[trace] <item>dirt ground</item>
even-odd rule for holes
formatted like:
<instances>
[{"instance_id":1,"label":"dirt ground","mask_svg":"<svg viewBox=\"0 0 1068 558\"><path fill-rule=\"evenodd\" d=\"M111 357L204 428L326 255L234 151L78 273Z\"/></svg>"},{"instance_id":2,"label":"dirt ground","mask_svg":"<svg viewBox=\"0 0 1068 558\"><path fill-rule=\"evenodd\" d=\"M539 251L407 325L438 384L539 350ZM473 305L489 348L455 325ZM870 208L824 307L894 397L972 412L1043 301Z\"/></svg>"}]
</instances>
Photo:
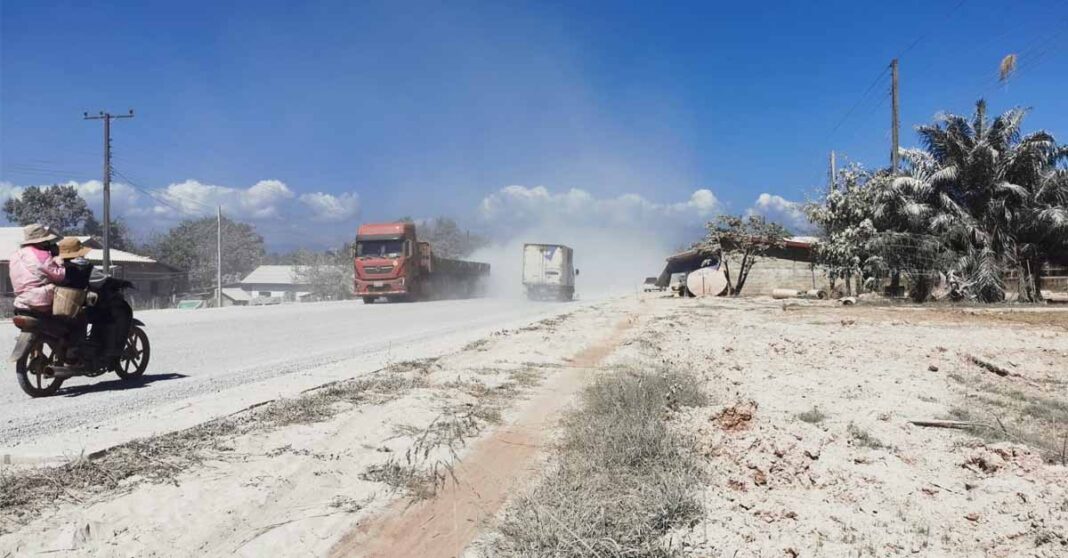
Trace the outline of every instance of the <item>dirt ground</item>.
<instances>
[{"instance_id":1,"label":"dirt ground","mask_svg":"<svg viewBox=\"0 0 1068 558\"><path fill-rule=\"evenodd\" d=\"M1068 335L1063 334L1066 312L904 307L896 308L713 299L681 302L664 314L656 339L665 360L702 366L711 396L721 404L680 419L697 434L706 457L710 480L705 495L706 520L678 536L687 553L702 556L881 556L913 554L935 556L1065 556L1068 552L1068 471L1063 465L1063 444L1068 432ZM964 432L915 426L909 420L963 418L990 426ZM974 363L972 356L1007 367L1009 374L1001 377ZM989 404L991 394L1009 394L1016 406Z\"/></svg>"},{"instance_id":2,"label":"dirt ground","mask_svg":"<svg viewBox=\"0 0 1068 558\"><path fill-rule=\"evenodd\" d=\"M190 456L175 473L145 480L144 471L109 483L53 488L49 501L15 500L28 481L26 469L5 469L5 505L0 511L0 555L151 556L195 555L488 556L497 519L551 459L553 423L590 378L628 367L668 367L699 375L712 403L664 414L672 428L693 437L705 470L700 520L670 531L662 546L685 556L1065 556L1068 552L1068 471L1063 463L1068 430L1068 314L1063 311L844 306L829 302L665 298L658 295L632 295L486 338L436 359L394 364L355 386L342 383L295 400L249 411L247 415L168 445ZM958 429L920 427L910 420L953 420ZM144 459L153 452L126 450L125 459Z\"/></svg>"}]
</instances>

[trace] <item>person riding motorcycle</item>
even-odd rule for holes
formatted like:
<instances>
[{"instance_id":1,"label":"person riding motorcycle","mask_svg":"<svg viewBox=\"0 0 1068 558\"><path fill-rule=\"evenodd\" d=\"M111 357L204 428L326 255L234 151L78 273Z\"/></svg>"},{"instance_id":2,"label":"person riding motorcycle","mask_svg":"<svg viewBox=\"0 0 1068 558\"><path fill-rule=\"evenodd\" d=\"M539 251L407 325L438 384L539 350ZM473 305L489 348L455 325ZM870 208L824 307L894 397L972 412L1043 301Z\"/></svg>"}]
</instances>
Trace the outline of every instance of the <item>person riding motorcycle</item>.
<instances>
[{"instance_id":1,"label":"person riding motorcycle","mask_svg":"<svg viewBox=\"0 0 1068 558\"><path fill-rule=\"evenodd\" d=\"M122 354L132 319L132 309L122 296L117 296L112 289L104 288L109 278L84 257L92 250L84 245L77 237L66 237L58 242L58 258L62 260L65 270L65 277L60 286L90 290L96 298L95 303L86 308L87 322L93 326L90 335L90 344L102 350L99 355L106 360L115 360Z\"/></svg>"},{"instance_id":2,"label":"person riding motorcycle","mask_svg":"<svg viewBox=\"0 0 1068 558\"><path fill-rule=\"evenodd\" d=\"M52 313L55 286L66 278L66 270L56 252L55 242L60 238L47 227L36 223L23 227L24 238L19 249L10 257L9 273L13 289L16 295L13 303L16 313L47 315Z\"/></svg>"}]
</instances>

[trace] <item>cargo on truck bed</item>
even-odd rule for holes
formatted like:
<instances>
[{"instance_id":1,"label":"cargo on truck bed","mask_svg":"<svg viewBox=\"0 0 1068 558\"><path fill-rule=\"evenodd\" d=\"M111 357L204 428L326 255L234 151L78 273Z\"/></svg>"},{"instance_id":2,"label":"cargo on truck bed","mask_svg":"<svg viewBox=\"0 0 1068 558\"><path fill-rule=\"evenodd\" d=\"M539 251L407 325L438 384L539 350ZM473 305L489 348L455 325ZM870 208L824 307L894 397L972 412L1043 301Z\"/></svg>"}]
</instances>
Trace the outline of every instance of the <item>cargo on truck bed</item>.
<instances>
[{"instance_id":1,"label":"cargo on truck bed","mask_svg":"<svg viewBox=\"0 0 1068 558\"><path fill-rule=\"evenodd\" d=\"M569 301L573 299L575 288L575 277L580 273L574 266L572 248L563 245L529 243L524 245L523 258L523 283L528 298L532 300L550 300Z\"/></svg>"},{"instance_id":2,"label":"cargo on truck bed","mask_svg":"<svg viewBox=\"0 0 1068 558\"><path fill-rule=\"evenodd\" d=\"M354 293L366 303L372 303L383 297L391 301L409 301L439 298L466 298L482 294L484 280L490 273L490 264L442 258L435 255L429 243L417 240L415 223L364 224L359 227L354 250Z\"/></svg>"}]
</instances>

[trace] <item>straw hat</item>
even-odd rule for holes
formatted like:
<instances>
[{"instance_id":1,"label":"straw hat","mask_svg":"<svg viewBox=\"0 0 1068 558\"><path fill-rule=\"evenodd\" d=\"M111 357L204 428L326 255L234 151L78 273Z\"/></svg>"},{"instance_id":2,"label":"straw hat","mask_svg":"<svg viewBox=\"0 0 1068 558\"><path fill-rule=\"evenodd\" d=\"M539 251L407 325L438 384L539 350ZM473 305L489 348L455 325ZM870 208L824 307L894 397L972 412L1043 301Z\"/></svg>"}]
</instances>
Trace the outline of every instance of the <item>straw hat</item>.
<instances>
[{"instance_id":1,"label":"straw hat","mask_svg":"<svg viewBox=\"0 0 1068 558\"><path fill-rule=\"evenodd\" d=\"M47 227L38 223L23 226L24 239L21 244L23 246L37 244L59 239L59 236L55 234Z\"/></svg>"},{"instance_id":2,"label":"straw hat","mask_svg":"<svg viewBox=\"0 0 1068 558\"><path fill-rule=\"evenodd\" d=\"M76 237L65 237L57 243L59 250L59 257L63 259L72 259L84 256L90 252L91 248L84 246L80 240Z\"/></svg>"}]
</instances>

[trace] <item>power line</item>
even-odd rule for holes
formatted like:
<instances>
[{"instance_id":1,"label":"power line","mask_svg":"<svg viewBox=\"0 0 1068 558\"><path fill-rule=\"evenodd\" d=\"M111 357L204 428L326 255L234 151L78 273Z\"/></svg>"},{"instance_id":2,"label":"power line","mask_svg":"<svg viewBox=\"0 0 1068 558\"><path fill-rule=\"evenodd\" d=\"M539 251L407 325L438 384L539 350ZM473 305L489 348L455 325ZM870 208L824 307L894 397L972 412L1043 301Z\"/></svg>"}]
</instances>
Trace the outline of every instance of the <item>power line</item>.
<instances>
[{"instance_id":1,"label":"power line","mask_svg":"<svg viewBox=\"0 0 1068 558\"><path fill-rule=\"evenodd\" d=\"M860 97L831 130L826 139L830 139L848 119L859 106L862 102L866 100L868 96L888 73L890 68L887 65L876 77Z\"/></svg>"},{"instance_id":2,"label":"power line","mask_svg":"<svg viewBox=\"0 0 1068 558\"><path fill-rule=\"evenodd\" d=\"M181 207L175 203L175 200L197 206L209 211L215 210L217 206L206 204L198 200L178 195L165 190L152 189L142 186L125 174L115 169L115 174L123 178L129 186L162 204L181 213L187 213L187 208Z\"/></svg>"},{"instance_id":3,"label":"power line","mask_svg":"<svg viewBox=\"0 0 1068 558\"><path fill-rule=\"evenodd\" d=\"M882 79L887 75L890 70L889 65L880 72L859 98L829 132L825 141L831 139L834 135L841 127L867 99L873 90L880 84ZM929 36L930 32L926 31L919 35L909 44L902 50L897 53L893 58L899 59L911 51L925 39ZM948 21L968 0L959 0L946 14L943 19ZM878 110L886 99L884 99L870 111Z\"/></svg>"},{"instance_id":4,"label":"power line","mask_svg":"<svg viewBox=\"0 0 1068 558\"><path fill-rule=\"evenodd\" d=\"M104 230L103 241L103 265L105 273L111 274L110 263L110 192L111 170L111 144L110 125L112 119L126 119L135 117L132 108L124 115L114 115L102 111L97 115L91 116L87 113L83 113L83 120L103 120L104 144L103 181L103 226Z\"/></svg>"}]
</instances>

